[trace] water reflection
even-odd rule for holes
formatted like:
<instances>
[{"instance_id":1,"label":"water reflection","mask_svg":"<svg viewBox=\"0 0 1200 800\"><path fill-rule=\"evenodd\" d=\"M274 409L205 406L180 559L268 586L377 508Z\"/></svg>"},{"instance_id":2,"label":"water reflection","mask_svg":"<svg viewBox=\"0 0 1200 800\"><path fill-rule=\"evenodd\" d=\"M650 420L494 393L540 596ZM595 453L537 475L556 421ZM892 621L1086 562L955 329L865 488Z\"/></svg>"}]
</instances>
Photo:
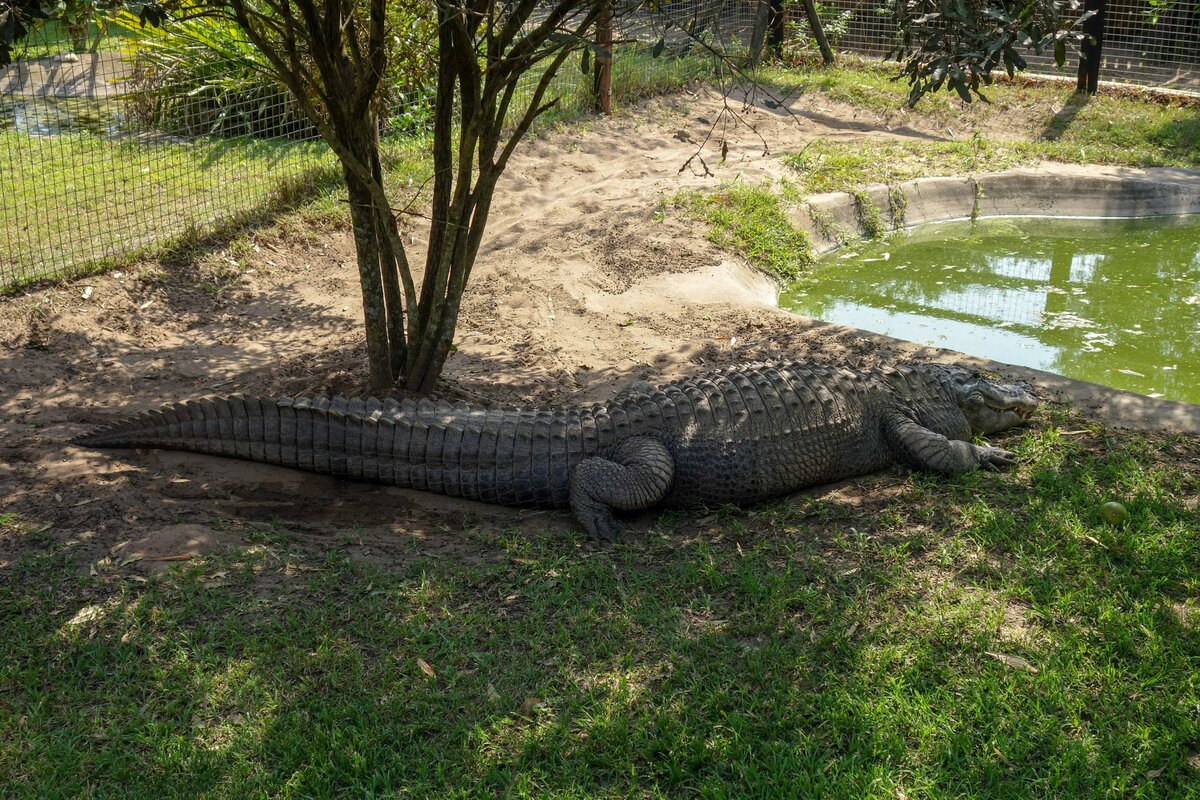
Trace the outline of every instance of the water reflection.
<instances>
[{"instance_id":1,"label":"water reflection","mask_svg":"<svg viewBox=\"0 0 1200 800\"><path fill-rule=\"evenodd\" d=\"M1148 394L1200 403L1200 216L1148 220L999 220L926 226L913 233L834 254L808 278L790 286L780 299L784 308L806 315Z\"/></svg>"},{"instance_id":2,"label":"water reflection","mask_svg":"<svg viewBox=\"0 0 1200 800\"><path fill-rule=\"evenodd\" d=\"M121 117L116 103L110 99L66 98L46 97L17 97L10 96L0 99L0 132L9 130L32 136L51 136L69 133L87 133L99 135L115 135L121 132Z\"/></svg>"}]
</instances>

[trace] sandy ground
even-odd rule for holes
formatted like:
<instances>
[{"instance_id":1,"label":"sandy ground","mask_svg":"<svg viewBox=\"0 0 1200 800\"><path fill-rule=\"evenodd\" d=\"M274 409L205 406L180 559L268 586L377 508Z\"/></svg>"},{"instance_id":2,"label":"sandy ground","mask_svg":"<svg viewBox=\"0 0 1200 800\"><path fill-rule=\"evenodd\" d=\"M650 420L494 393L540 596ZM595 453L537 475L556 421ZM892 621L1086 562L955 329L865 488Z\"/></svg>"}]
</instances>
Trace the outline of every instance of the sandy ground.
<instances>
[{"instance_id":1,"label":"sandy ground","mask_svg":"<svg viewBox=\"0 0 1200 800\"><path fill-rule=\"evenodd\" d=\"M518 529L530 535L559 535L575 526L567 515L523 512L212 457L161 451L90 452L65 444L70 437L123 412L207 394L239 392L267 394L362 393L364 381L361 311L350 237L346 231L291 231L283 226L256 234L247 248L213 251L186 265L154 263L0 300L0 512L16 513L29 530L78 547L77 563L94 570L154 570L215 547L245 542L257 531L278 524L317 545L384 560L443 553L470 554L474 531ZM485 250L479 259L441 391L444 395L499 402L570 402L603 399L636 379L665 380L718 364L777 357L825 359L862 366L897 357L896 349L859 334L790 316L772 307L774 288L766 279L706 241L704 228L663 203L681 189L778 176L781 156L818 137L863 140L892 136L942 137L944 132L903 126L816 98L800 98L794 118L759 106L730 119L716 95L702 92L657 99L640 109L532 139L518 153L498 191ZM22 536L0 526L0 568L19 552ZM710 175L697 160L680 170L712 130L714 137L703 153ZM410 230L415 260L421 256L421 226ZM722 164L717 143L723 134L730 148ZM634 519L633 530L654 520L648 515Z\"/></svg>"}]
</instances>

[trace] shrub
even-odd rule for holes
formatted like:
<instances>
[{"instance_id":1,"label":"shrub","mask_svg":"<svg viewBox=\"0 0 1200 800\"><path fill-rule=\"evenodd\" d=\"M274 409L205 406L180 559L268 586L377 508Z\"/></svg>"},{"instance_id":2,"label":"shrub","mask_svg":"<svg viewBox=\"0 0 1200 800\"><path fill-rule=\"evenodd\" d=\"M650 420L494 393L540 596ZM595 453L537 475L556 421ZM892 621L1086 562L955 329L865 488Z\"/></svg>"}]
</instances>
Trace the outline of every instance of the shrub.
<instances>
[{"instance_id":1,"label":"shrub","mask_svg":"<svg viewBox=\"0 0 1200 800\"><path fill-rule=\"evenodd\" d=\"M275 78L268 63L232 22L211 17L172 21L162 28L147 28L133 44L133 91L128 99L130 117L137 126L189 137L207 136L305 139L316 134L286 87Z\"/></svg>"},{"instance_id":2,"label":"shrub","mask_svg":"<svg viewBox=\"0 0 1200 800\"><path fill-rule=\"evenodd\" d=\"M232 21L211 17L186 18L172 20L160 28L145 27L140 36L132 41L133 91L129 97L129 114L135 125L184 136L205 136L307 139L317 134L286 86L277 79L270 64ZM382 116L389 128L408 131L424 127L430 116L430 92L435 79L435 23L432 17L432 3L400 2L391 5L389 32L397 51L389 61L388 90L383 96L388 107Z\"/></svg>"}]
</instances>

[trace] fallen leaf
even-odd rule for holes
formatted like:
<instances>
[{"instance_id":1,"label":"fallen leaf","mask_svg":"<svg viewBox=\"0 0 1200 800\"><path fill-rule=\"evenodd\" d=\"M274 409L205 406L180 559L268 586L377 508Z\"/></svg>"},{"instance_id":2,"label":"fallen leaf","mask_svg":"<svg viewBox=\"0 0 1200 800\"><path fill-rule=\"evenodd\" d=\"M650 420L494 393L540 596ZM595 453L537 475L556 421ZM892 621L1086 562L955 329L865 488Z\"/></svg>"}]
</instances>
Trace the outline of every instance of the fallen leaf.
<instances>
[{"instance_id":1,"label":"fallen leaf","mask_svg":"<svg viewBox=\"0 0 1200 800\"><path fill-rule=\"evenodd\" d=\"M499 700L500 696L498 692L492 683L488 682L486 689L488 698L494 702Z\"/></svg>"},{"instance_id":2,"label":"fallen leaf","mask_svg":"<svg viewBox=\"0 0 1200 800\"><path fill-rule=\"evenodd\" d=\"M1149 779L1153 779L1159 777L1164 773L1165 769L1162 768L1157 769L1149 770L1144 773L1144 776Z\"/></svg>"},{"instance_id":3,"label":"fallen leaf","mask_svg":"<svg viewBox=\"0 0 1200 800\"><path fill-rule=\"evenodd\" d=\"M81 608L76 613L67 623L68 626L75 626L91 622L97 619L102 615L103 607L99 605L89 605Z\"/></svg>"},{"instance_id":4,"label":"fallen leaf","mask_svg":"<svg viewBox=\"0 0 1200 800\"><path fill-rule=\"evenodd\" d=\"M994 658L1011 668L1037 674L1039 670L1022 657L1008 654L986 651L986 655Z\"/></svg>"},{"instance_id":5,"label":"fallen leaf","mask_svg":"<svg viewBox=\"0 0 1200 800\"><path fill-rule=\"evenodd\" d=\"M416 661L421 671L431 678L435 677L435 672L432 666L421 658L417 658Z\"/></svg>"},{"instance_id":6,"label":"fallen leaf","mask_svg":"<svg viewBox=\"0 0 1200 800\"><path fill-rule=\"evenodd\" d=\"M532 696L528 696L523 702L517 712L520 717L532 718L539 708L543 705L543 701L539 698Z\"/></svg>"}]
</instances>

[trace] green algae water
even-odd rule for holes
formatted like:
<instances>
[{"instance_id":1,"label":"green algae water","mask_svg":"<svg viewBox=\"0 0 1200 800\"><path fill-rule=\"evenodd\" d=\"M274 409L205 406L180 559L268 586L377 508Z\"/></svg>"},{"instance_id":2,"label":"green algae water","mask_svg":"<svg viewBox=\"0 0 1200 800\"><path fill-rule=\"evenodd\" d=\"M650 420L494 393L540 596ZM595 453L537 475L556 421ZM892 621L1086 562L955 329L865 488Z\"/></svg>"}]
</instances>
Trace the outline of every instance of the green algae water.
<instances>
[{"instance_id":1,"label":"green algae water","mask_svg":"<svg viewBox=\"0 0 1200 800\"><path fill-rule=\"evenodd\" d=\"M887 239L856 244L829 255L808 276L790 285L780 297L780 306L795 313L1153 396L1200 404L1200 215L1137 220L999 219L926 225Z\"/></svg>"}]
</instances>

